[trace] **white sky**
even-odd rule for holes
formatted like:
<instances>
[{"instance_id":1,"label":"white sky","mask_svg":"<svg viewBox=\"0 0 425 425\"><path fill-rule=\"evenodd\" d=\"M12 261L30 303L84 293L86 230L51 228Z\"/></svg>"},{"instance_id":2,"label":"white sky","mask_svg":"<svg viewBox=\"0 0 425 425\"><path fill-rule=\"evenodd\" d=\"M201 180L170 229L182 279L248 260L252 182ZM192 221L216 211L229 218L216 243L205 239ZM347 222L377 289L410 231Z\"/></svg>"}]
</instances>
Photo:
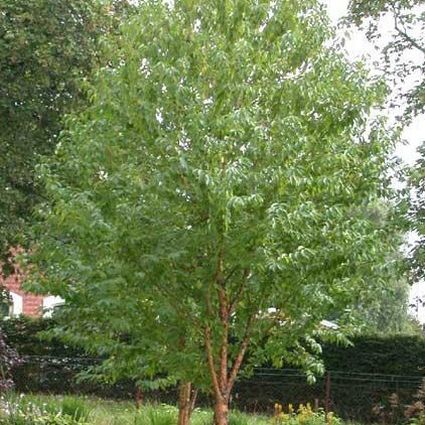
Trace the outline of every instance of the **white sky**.
<instances>
[{"instance_id":1,"label":"white sky","mask_svg":"<svg viewBox=\"0 0 425 425\"><path fill-rule=\"evenodd\" d=\"M396 155L400 157L406 164L413 165L418 157L416 149L425 138L423 134L423 122L424 116L420 116L414 120L410 126L404 131L403 136L407 143L403 145L398 146L396 150ZM346 41L345 47L350 59L357 59L364 58L371 68L373 68L373 62L379 59L379 55L363 34L359 31L353 30L350 35L350 39ZM346 14L349 0L322 0L327 6L329 15L335 25L340 18ZM381 40L384 45L389 38L392 30L392 20L384 19L380 27L382 36ZM425 282L420 282L412 287L410 297L413 304L417 297L425 298ZM419 307L418 312L411 313L424 324L425 322L425 307ZM394 111L389 111L389 115L394 117ZM423 61L423 57L420 57L419 60ZM416 52L412 52L413 58Z\"/></svg>"}]
</instances>

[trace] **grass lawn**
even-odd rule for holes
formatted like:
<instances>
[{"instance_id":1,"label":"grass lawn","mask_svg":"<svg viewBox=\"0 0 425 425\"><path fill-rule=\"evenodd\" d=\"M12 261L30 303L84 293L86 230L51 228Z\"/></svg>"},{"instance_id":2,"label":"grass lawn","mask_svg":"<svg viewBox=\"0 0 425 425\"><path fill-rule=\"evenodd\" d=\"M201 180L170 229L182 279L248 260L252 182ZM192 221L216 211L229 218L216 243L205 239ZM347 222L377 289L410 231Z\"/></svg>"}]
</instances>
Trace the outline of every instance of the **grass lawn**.
<instances>
[{"instance_id":1,"label":"grass lawn","mask_svg":"<svg viewBox=\"0 0 425 425\"><path fill-rule=\"evenodd\" d=\"M67 415L71 418L76 418L81 423L93 425L175 425L177 421L177 410L174 406L149 404L137 410L133 403L112 401L95 398L68 396L24 395L10 394L2 397L2 402L0 418L0 425L62 425L62 420L54 421L47 419L43 422L39 419L44 415L57 416ZM230 425L273 425L272 419L262 416L247 415L239 412L232 412ZM203 409L195 409L191 425L212 425L212 411ZM78 421L65 422L64 425L78 423Z\"/></svg>"}]
</instances>

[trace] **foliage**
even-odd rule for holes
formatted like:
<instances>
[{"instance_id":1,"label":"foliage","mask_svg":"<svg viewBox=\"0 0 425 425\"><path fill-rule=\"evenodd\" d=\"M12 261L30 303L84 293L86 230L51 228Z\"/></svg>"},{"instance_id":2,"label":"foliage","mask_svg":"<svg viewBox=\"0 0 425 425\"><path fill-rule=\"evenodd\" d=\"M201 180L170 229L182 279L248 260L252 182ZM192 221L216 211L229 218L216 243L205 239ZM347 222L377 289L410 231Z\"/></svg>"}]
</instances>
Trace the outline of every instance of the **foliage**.
<instances>
[{"instance_id":1,"label":"foliage","mask_svg":"<svg viewBox=\"0 0 425 425\"><path fill-rule=\"evenodd\" d=\"M129 13L129 6L125 0L114 0L103 2L95 0L0 0L0 78L2 82L0 90L0 177L0 253L5 255L10 245L22 242L22 226L30 218L34 205L40 200L41 188L35 179L34 167L40 156L52 153L57 142L62 125L63 115L86 105L86 98L81 84L103 61L99 41L105 34L115 31L122 17Z\"/></svg>"},{"instance_id":2,"label":"foliage","mask_svg":"<svg viewBox=\"0 0 425 425\"><path fill-rule=\"evenodd\" d=\"M146 386L146 377L161 376L158 386L179 380L193 382L216 396L216 423L225 423L230 393L244 359L246 365L272 360L274 364L291 363L304 367L311 378L324 369L316 357L321 350L317 337L342 340L350 325L349 308L353 297L382 284L395 269L391 256L397 248L395 196L389 184L392 135L379 119L369 123L369 110L381 101L386 90L380 82L372 81L361 64L352 65L327 45L331 34L325 12L316 1L259 2L240 0L225 3L176 1L173 8L156 2L142 3L137 17L122 27L121 39L108 45L114 61L100 73L92 89L92 106L82 114L71 116L55 156L40 167L40 176L46 187L46 203L39 208L41 221L32 255L33 289L61 296L66 300L59 335L94 352L109 356L100 372L111 379L133 377ZM324 327L321 322L336 312L337 331ZM249 345L251 357L244 358Z\"/></svg>"},{"instance_id":3,"label":"foliage","mask_svg":"<svg viewBox=\"0 0 425 425\"><path fill-rule=\"evenodd\" d=\"M425 377L414 395L412 396L407 404L402 402L399 397L398 393L395 392L390 395L388 406L384 406L381 404L374 407L377 419L382 423L400 423L408 421L409 424L415 424L419 425L424 423L425 417Z\"/></svg>"},{"instance_id":4,"label":"foliage","mask_svg":"<svg viewBox=\"0 0 425 425\"><path fill-rule=\"evenodd\" d=\"M409 313L409 296L410 286L407 279L403 277L398 277L387 280L387 286L375 289L365 301L353 306L353 313L358 316L363 323L362 334L378 334L391 336L395 334L408 335L417 335L422 333L422 326L414 320Z\"/></svg>"},{"instance_id":5,"label":"foliage","mask_svg":"<svg viewBox=\"0 0 425 425\"><path fill-rule=\"evenodd\" d=\"M405 411L405 417L408 418L413 419L413 423L418 424L423 424L425 421L425 378L424 378L421 385L414 396L413 400L410 404L406 406Z\"/></svg>"},{"instance_id":6,"label":"foliage","mask_svg":"<svg viewBox=\"0 0 425 425\"><path fill-rule=\"evenodd\" d=\"M411 270L412 280L416 282L420 281L425 275L424 271L425 257L425 195L425 145L422 145L419 149L420 157L416 165L411 174L410 185L412 191L411 214L412 229L416 234L418 240L414 248L412 253ZM423 304L425 300L421 299Z\"/></svg>"},{"instance_id":7,"label":"foliage","mask_svg":"<svg viewBox=\"0 0 425 425\"><path fill-rule=\"evenodd\" d=\"M1 327L9 345L16 349L21 355L44 356L67 357L73 357L84 356L84 352L75 348L65 344L60 340L56 338L47 338L48 331L53 328L56 324L55 318L35 318L24 316L19 316L5 320L1 323Z\"/></svg>"}]
</instances>

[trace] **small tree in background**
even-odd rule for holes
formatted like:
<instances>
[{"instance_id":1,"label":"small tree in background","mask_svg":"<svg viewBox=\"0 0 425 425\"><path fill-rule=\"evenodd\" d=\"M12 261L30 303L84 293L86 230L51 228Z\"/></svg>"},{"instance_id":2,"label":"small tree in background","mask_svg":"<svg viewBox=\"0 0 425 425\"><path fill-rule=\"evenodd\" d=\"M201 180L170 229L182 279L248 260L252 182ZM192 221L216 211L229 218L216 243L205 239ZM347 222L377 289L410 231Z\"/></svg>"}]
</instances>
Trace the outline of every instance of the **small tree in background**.
<instances>
[{"instance_id":1,"label":"small tree in background","mask_svg":"<svg viewBox=\"0 0 425 425\"><path fill-rule=\"evenodd\" d=\"M389 110L403 116L397 121L400 125L405 127L425 112L425 85L424 62L425 46L423 42L425 27L424 0L350 0L348 22L353 23L365 30L367 36L378 48L381 55L380 69L393 88L393 94L390 98ZM425 189L425 146L424 141L418 139L417 142L421 142L418 152L418 159L411 171L409 184L410 196L410 229L417 237L410 254L410 281L416 284L423 279L425 267L425 228L424 224L425 200L424 193ZM380 25L388 20L392 23L391 36L381 40L382 33ZM425 300L417 299L423 305ZM417 133L416 138L423 137ZM385 41L384 45L378 41Z\"/></svg>"},{"instance_id":2,"label":"small tree in background","mask_svg":"<svg viewBox=\"0 0 425 425\"><path fill-rule=\"evenodd\" d=\"M108 372L140 378L163 374L169 379L196 385L214 395L214 424L227 425L230 395L243 363L247 368L270 359L276 365L289 363L304 367L310 377L321 371L319 337L343 338L349 328L352 299L367 290L384 285L399 239L394 236L395 203L389 183L391 136L379 120L370 124L367 117L372 107L383 100L384 86L371 80L361 64L350 64L328 44L331 36L326 15L317 1L228 1L175 1L172 7L156 2L144 2L137 17L122 28L121 40L108 46L115 61L103 69L92 89L92 106L82 115L70 117L55 157L40 168L48 199L40 208L41 220L32 255L34 289L61 296L67 301L62 313L70 319L59 331L66 338L109 356ZM322 321L335 316L338 330L323 328ZM180 423L186 423L189 416L182 414Z\"/></svg>"}]
</instances>

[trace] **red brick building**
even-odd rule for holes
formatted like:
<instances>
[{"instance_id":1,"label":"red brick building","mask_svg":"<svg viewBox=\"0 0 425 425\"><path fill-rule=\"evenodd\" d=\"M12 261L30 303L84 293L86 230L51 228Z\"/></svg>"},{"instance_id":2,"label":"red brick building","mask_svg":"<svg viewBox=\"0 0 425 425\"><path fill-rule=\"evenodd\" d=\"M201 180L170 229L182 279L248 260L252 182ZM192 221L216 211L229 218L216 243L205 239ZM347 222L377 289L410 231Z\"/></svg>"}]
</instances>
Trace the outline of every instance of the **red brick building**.
<instances>
[{"instance_id":1,"label":"red brick building","mask_svg":"<svg viewBox=\"0 0 425 425\"><path fill-rule=\"evenodd\" d=\"M14 316L22 314L35 317L42 315L43 301L43 296L25 293L21 288L21 280L14 274L4 278L0 278L1 282L1 285L7 288L11 297L10 313L9 314Z\"/></svg>"},{"instance_id":2,"label":"red brick building","mask_svg":"<svg viewBox=\"0 0 425 425\"><path fill-rule=\"evenodd\" d=\"M6 288L10 295L10 301L9 305L3 306L3 314L7 316L17 316L21 314L34 317L39 317L46 313L49 309L51 310L54 306L63 303L60 298L52 296L41 296L28 293L22 290L22 285L24 278L24 273L19 267L14 260L16 255L19 253L19 248L11 250L9 269L10 267L13 271L7 275L3 274L3 264L0 264L0 285Z\"/></svg>"}]
</instances>

